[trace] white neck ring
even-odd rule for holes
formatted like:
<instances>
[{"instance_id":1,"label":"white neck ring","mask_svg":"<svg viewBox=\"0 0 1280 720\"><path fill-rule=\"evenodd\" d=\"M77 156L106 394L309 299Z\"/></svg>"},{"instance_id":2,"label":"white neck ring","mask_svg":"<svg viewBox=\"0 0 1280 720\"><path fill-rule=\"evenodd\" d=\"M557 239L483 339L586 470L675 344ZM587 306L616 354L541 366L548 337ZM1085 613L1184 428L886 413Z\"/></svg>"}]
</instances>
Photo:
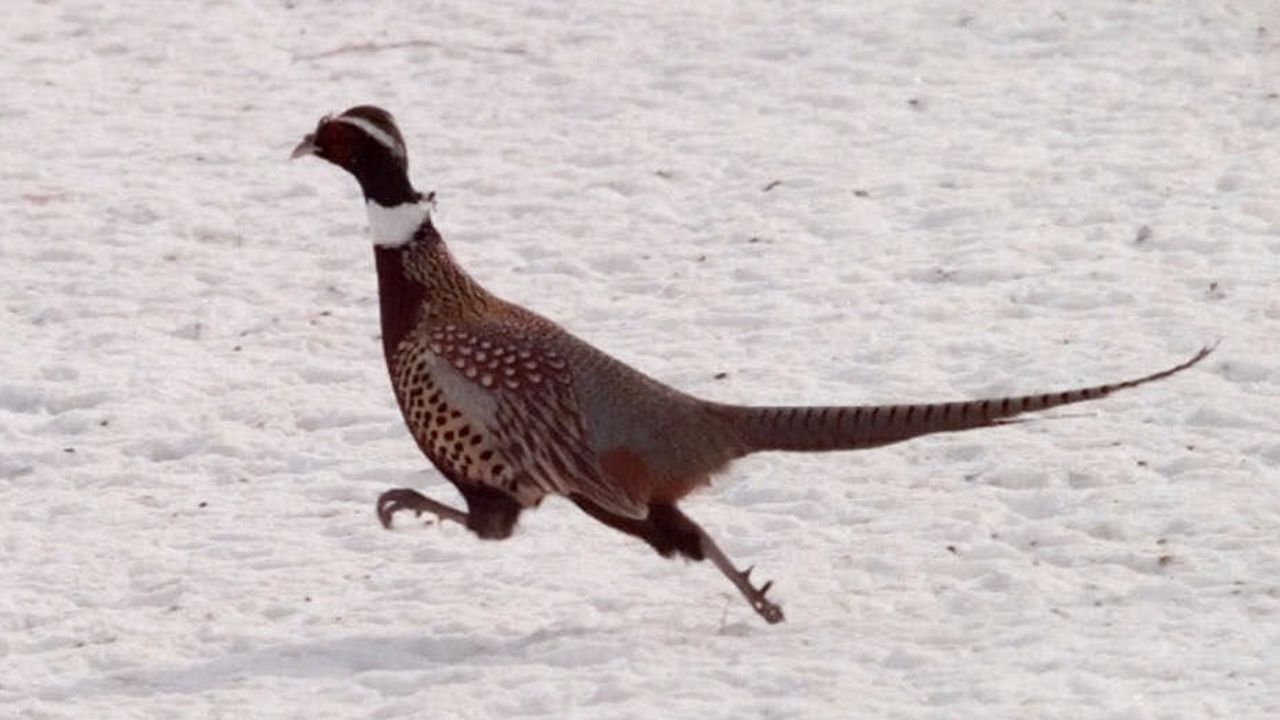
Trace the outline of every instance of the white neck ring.
<instances>
[{"instance_id":1,"label":"white neck ring","mask_svg":"<svg viewBox=\"0 0 1280 720\"><path fill-rule=\"evenodd\" d=\"M370 199L366 204L372 238L374 246L389 247L400 247L411 241L418 230L430 217L429 203L424 200L412 203L404 203L390 207L385 207Z\"/></svg>"}]
</instances>

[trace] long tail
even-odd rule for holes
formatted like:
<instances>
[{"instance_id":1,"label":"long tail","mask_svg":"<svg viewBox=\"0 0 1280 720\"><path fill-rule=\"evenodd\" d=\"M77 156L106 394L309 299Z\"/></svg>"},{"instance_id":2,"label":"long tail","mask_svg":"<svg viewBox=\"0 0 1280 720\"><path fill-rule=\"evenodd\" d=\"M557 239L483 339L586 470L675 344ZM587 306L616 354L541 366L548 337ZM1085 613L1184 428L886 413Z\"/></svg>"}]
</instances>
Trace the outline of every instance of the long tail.
<instances>
[{"instance_id":1,"label":"long tail","mask_svg":"<svg viewBox=\"0 0 1280 720\"><path fill-rule=\"evenodd\" d=\"M848 450L881 446L928 434L960 431L1009 423L1017 415L1105 397L1117 391L1135 387L1166 378L1196 365L1212 352L1216 346L1206 346L1189 360L1168 369L1138 378L1115 383L1051 393L934 404L866 406L762 407L725 406L749 451L781 450L798 451Z\"/></svg>"}]
</instances>

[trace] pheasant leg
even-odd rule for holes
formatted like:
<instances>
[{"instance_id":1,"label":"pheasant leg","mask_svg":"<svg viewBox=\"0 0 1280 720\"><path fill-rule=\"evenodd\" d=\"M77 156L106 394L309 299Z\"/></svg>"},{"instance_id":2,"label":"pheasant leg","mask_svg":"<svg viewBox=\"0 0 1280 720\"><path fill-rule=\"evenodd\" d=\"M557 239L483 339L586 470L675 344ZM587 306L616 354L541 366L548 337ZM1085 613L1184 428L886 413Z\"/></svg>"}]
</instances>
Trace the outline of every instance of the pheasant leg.
<instances>
[{"instance_id":1,"label":"pheasant leg","mask_svg":"<svg viewBox=\"0 0 1280 720\"><path fill-rule=\"evenodd\" d=\"M660 534L676 540L682 553L695 560L710 559L721 572L734 584L751 606L763 619L772 624L784 621L782 608L766 599L765 595L772 585L772 580L757 588L750 583L751 568L740 572L706 531L674 505L651 505L650 519Z\"/></svg>"},{"instance_id":2,"label":"pheasant leg","mask_svg":"<svg viewBox=\"0 0 1280 720\"><path fill-rule=\"evenodd\" d=\"M573 495L569 498L591 516L613 528L638 537L650 544L665 558L677 553L695 561L710 559L716 566L737 588L756 612L769 623L781 622L784 618L781 607L767 600L765 594L773 584L769 581L759 588L754 587L749 580L751 569L739 571L706 531L681 511L673 504L651 504L648 517L640 520L618 516L603 510L582 496Z\"/></svg>"},{"instance_id":3,"label":"pheasant leg","mask_svg":"<svg viewBox=\"0 0 1280 720\"><path fill-rule=\"evenodd\" d=\"M772 586L772 581L767 581L758 589L750 583L751 566L744 571L739 571L709 535L699 527L703 552L727 578L731 581L757 613L768 623L774 624L784 620L784 613L780 606L766 599L765 595Z\"/></svg>"},{"instance_id":4,"label":"pheasant leg","mask_svg":"<svg viewBox=\"0 0 1280 720\"><path fill-rule=\"evenodd\" d=\"M384 528L392 528L392 515L401 510L413 510L418 517L425 512L431 513L443 520L450 520L466 526L468 522L468 514L443 503L431 499L412 489L403 488L386 491L379 496L376 506L378 517Z\"/></svg>"}]
</instances>

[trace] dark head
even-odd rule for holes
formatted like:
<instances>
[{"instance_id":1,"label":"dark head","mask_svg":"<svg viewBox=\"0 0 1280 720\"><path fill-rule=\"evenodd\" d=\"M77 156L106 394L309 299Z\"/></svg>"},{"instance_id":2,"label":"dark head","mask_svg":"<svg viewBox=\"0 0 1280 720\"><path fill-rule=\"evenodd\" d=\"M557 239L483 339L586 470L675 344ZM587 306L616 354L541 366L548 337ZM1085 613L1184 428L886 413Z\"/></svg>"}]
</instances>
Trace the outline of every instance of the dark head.
<instances>
[{"instance_id":1,"label":"dark head","mask_svg":"<svg viewBox=\"0 0 1280 720\"><path fill-rule=\"evenodd\" d=\"M293 158L314 155L345 169L357 179L367 201L374 201L387 208L421 199L408 179L407 153L403 138L390 113L376 106L362 105L351 108L336 116L323 116L313 132L305 136L292 153Z\"/></svg>"}]
</instances>

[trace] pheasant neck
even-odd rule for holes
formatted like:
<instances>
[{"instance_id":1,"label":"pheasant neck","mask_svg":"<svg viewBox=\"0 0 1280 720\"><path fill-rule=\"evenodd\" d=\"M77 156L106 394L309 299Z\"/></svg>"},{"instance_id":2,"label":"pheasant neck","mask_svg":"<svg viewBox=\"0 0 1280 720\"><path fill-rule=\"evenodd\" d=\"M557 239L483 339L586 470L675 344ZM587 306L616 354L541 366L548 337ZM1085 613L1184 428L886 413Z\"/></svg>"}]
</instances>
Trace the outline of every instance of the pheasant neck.
<instances>
[{"instance_id":1,"label":"pheasant neck","mask_svg":"<svg viewBox=\"0 0 1280 720\"><path fill-rule=\"evenodd\" d=\"M409 241L397 246L375 245L375 255L379 286L379 298L384 352L390 367L401 344L416 328L456 321L465 322L476 318L491 310L499 301L469 276L453 259L440 235L427 217L419 226Z\"/></svg>"},{"instance_id":2,"label":"pheasant neck","mask_svg":"<svg viewBox=\"0 0 1280 720\"><path fill-rule=\"evenodd\" d=\"M430 204L425 200L420 198L388 206L384 205L373 199L366 200L366 205L373 242L376 247L400 247L409 244L423 225L430 223Z\"/></svg>"}]
</instances>

